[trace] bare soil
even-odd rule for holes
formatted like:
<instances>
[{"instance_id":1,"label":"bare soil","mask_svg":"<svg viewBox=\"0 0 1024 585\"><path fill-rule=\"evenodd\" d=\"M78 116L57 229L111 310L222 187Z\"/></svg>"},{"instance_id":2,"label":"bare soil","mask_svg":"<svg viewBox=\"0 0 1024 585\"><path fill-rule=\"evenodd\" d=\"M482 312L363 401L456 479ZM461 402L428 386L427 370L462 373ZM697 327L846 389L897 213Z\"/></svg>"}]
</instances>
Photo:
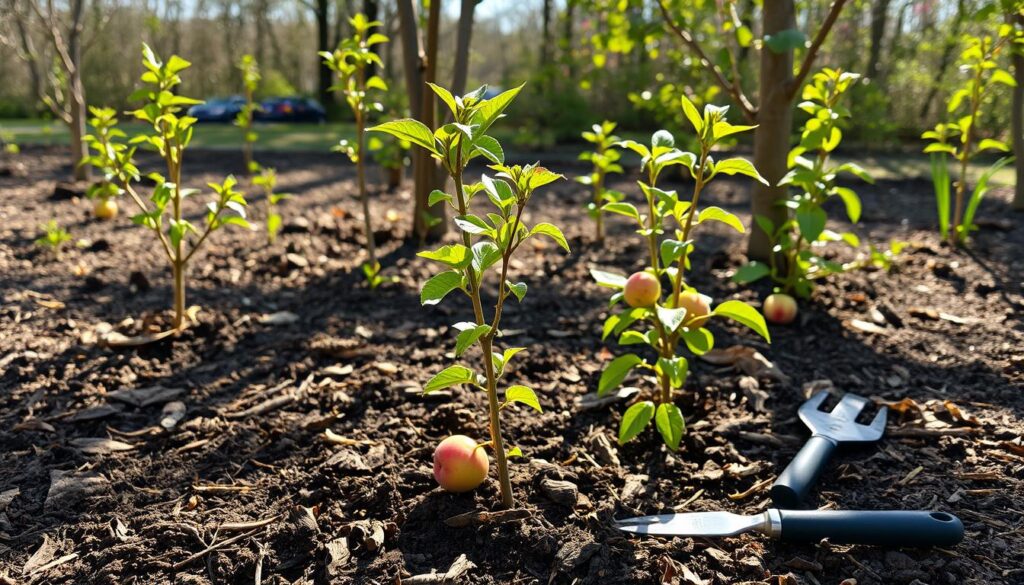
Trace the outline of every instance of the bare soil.
<instances>
[{"instance_id":1,"label":"bare soil","mask_svg":"<svg viewBox=\"0 0 1024 585\"><path fill-rule=\"evenodd\" d=\"M584 188L568 180L536 196L530 222L550 221L564 228L574 251L568 256L552 245L530 247L513 269L530 294L505 312L503 344L528 348L509 376L538 390L545 414L513 409L503 414L506 439L527 455L511 464L518 512L452 528L445 520L474 511L496 512L497 484L491 479L473 493L454 495L439 491L431 475L432 447L450 433L486 436L486 397L468 390L424 398L417 389L452 359L452 323L465 319L468 308L454 300L421 308L417 285L434 270L408 241L409 189L376 194L373 205L383 263L397 281L370 292L358 267L364 259L352 169L337 156L288 154L262 160L277 167L282 190L297 195L283 205L286 232L271 246L260 231L219 231L193 264L187 303L200 306L196 324L177 337L143 347L117 350L94 342L110 329L131 337L167 325L171 278L150 233L131 224L128 200L114 222L92 220L89 200L52 198L55 183L70 173L63 151L27 149L20 159L28 173L0 179L0 583L440 583L449 569L452 583L495 584L526 583L1016 584L1024 582L1022 479L1024 475L1024 311L1024 226L999 189L980 207L987 224L967 253L942 245L935 233L930 184L918 180L854 185L864 198L865 218L856 228L863 240L885 245L892 238L912 242L891 271L849 272L823 284L792 326L773 327L770 346L734 326L715 325L716 345L755 348L783 374L750 376L732 367L693 360L683 406L688 428L681 451L671 454L652 431L622 448L614 444L623 402L585 410L577 402L595 389L603 364L623 350L599 339L608 297L587 275L591 267L629 272L643 265L644 245L624 221L609 219L610 237L603 250L592 242ZM967 527L965 541L950 550L889 550L860 546L779 544L756 535L719 539L627 538L610 527L611 518L675 510L763 511L769 504L767 488L808 436L795 411L810 390L828 385L897 405L882 443L842 450L820 479L808 505L842 509L939 509L957 514ZM742 260L742 237L702 225L692 284L719 300L736 297L757 303L769 290L737 288L727 278ZM192 187L243 169L240 155L195 151L185 163ZM54 217L80 241L57 258L33 245L40 223ZM748 219L746 184L722 181L707 199ZM184 417L168 429L162 423L175 401L184 404ZM615 185L638 199L631 176ZM263 199L252 192L253 215L262 218ZM188 208L198 219L204 198L198 195ZM583 169L552 165L571 176ZM649 392L648 379L629 382Z\"/></svg>"}]
</instances>

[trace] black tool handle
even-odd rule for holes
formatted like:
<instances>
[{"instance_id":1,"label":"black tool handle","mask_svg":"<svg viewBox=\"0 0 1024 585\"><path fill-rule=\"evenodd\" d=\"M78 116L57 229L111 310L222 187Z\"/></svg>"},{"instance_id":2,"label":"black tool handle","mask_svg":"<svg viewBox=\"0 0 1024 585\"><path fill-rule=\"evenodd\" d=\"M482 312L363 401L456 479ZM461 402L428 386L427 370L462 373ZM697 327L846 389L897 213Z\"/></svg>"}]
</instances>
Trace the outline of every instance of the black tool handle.
<instances>
[{"instance_id":1,"label":"black tool handle","mask_svg":"<svg viewBox=\"0 0 1024 585\"><path fill-rule=\"evenodd\" d=\"M772 487L770 493L775 508L783 509L798 509L803 507L802 503L810 488L814 484L836 447L836 443L829 439L815 434L805 444L778 478Z\"/></svg>"},{"instance_id":2,"label":"black tool handle","mask_svg":"<svg viewBox=\"0 0 1024 585\"><path fill-rule=\"evenodd\" d=\"M781 540L791 542L816 542L826 537L835 544L857 544L893 547L953 546L963 539L964 528L960 519L950 513L930 511L854 511L780 510L781 524Z\"/></svg>"}]
</instances>

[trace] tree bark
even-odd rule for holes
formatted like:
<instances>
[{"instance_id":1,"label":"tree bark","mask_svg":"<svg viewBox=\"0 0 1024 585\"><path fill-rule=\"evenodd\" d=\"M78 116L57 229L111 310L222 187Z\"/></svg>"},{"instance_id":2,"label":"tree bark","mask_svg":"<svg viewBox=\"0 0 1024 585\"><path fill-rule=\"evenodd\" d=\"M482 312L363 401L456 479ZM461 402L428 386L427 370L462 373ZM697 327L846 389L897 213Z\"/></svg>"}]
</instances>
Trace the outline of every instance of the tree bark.
<instances>
[{"instance_id":1,"label":"tree bark","mask_svg":"<svg viewBox=\"0 0 1024 585\"><path fill-rule=\"evenodd\" d=\"M787 158L792 127L792 105L789 91L793 78L793 51L775 53L765 46L761 51L759 103L757 118L758 125L754 138L754 165L769 184L754 183L752 195L752 213L755 217L759 215L769 218L776 227L786 220L788 210L779 204L786 196L787 188L774 186L787 173ZM770 35L795 27L795 8L793 0L765 0L763 11L763 35ZM748 257L755 260L767 260L771 254L772 243L770 237L754 222L748 243Z\"/></svg>"},{"instance_id":2,"label":"tree bark","mask_svg":"<svg viewBox=\"0 0 1024 585\"><path fill-rule=\"evenodd\" d=\"M1020 47L1012 47L1012 63L1017 84L1013 90L1012 109L1012 121L1013 147L1015 156L1016 182L1013 208L1024 212L1024 53ZM1024 15L1017 13L1012 18L1013 22L1018 30L1024 29Z\"/></svg>"},{"instance_id":3,"label":"tree bark","mask_svg":"<svg viewBox=\"0 0 1024 585\"><path fill-rule=\"evenodd\" d=\"M561 44L562 57L566 67L567 76L570 83L575 79L575 63L573 57L574 29L574 24L576 0L567 0L563 24L563 28Z\"/></svg>"},{"instance_id":4,"label":"tree bark","mask_svg":"<svg viewBox=\"0 0 1024 585\"><path fill-rule=\"evenodd\" d=\"M314 8L315 18L317 25L317 45L318 51L332 51L330 44L329 0L317 0ZM327 111L333 111L333 97L330 90L332 83L332 72L323 62L322 58L317 54L317 64L318 78L317 91L318 99Z\"/></svg>"},{"instance_id":5,"label":"tree bark","mask_svg":"<svg viewBox=\"0 0 1024 585\"><path fill-rule=\"evenodd\" d=\"M461 0L460 13L457 30L457 39L452 86L451 90L453 94L458 95L465 93L466 89L475 8L477 0Z\"/></svg>"},{"instance_id":6,"label":"tree bark","mask_svg":"<svg viewBox=\"0 0 1024 585\"><path fill-rule=\"evenodd\" d=\"M76 181L90 181L92 176L91 165L79 164L87 154L87 146L85 142L86 130L86 104L85 91L81 75L82 63L82 45L83 17L85 0L76 0L72 3L71 10L72 21L68 36L68 54L70 58L69 75L70 102L69 106L72 160L74 171L74 177Z\"/></svg>"},{"instance_id":7,"label":"tree bark","mask_svg":"<svg viewBox=\"0 0 1024 585\"><path fill-rule=\"evenodd\" d=\"M870 38L869 58L866 70L866 75L874 82L878 82L881 77L881 70L880 65L882 48L884 41L889 8L891 0L874 0L871 9Z\"/></svg>"}]
</instances>

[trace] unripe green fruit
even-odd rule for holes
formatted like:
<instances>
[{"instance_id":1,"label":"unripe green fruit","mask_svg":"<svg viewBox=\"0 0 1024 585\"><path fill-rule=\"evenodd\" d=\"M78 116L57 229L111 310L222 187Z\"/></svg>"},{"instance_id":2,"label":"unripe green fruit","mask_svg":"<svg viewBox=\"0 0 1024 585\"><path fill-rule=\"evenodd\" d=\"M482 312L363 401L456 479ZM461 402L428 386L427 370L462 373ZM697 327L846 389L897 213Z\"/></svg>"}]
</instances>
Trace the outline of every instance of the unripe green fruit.
<instances>
[{"instance_id":1,"label":"unripe green fruit","mask_svg":"<svg viewBox=\"0 0 1024 585\"><path fill-rule=\"evenodd\" d=\"M710 297L694 292L685 292L680 295L678 307L685 308L687 312L683 324L692 329L697 329L704 326L707 322L711 311L710 304Z\"/></svg>"},{"instance_id":2,"label":"unripe green fruit","mask_svg":"<svg viewBox=\"0 0 1024 585\"><path fill-rule=\"evenodd\" d=\"M797 313L797 304L794 298L789 295L780 293L776 293L767 297L763 304L763 314L768 321L777 324L789 324L795 320Z\"/></svg>"},{"instance_id":3,"label":"unripe green fruit","mask_svg":"<svg viewBox=\"0 0 1024 585\"><path fill-rule=\"evenodd\" d=\"M108 220L117 216L118 212L118 205L116 201L107 197L106 199L98 199L94 205L94 209L93 209L95 217L102 220Z\"/></svg>"},{"instance_id":4,"label":"unripe green fruit","mask_svg":"<svg viewBox=\"0 0 1024 585\"><path fill-rule=\"evenodd\" d=\"M660 299L661 293L661 286L659 280L653 275L648 272L641 271L635 273L629 277L624 288L624 299L626 303L633 307L651 307Z\"/></svg>"},{"instance_id":5,"label":"unripe green fruit","mask_svg":"<svg viewBox=\"0 0 1024 585\"><path fill-rule=\"evenodd\" d=\"M445 490L458 493L472 490L481 484L487 476L489 465L489 459L484 448L480 446L472 439L464 435L453 435L442 441L434 451L434 476L439 485Z\"/></svg>"}]
</instances>

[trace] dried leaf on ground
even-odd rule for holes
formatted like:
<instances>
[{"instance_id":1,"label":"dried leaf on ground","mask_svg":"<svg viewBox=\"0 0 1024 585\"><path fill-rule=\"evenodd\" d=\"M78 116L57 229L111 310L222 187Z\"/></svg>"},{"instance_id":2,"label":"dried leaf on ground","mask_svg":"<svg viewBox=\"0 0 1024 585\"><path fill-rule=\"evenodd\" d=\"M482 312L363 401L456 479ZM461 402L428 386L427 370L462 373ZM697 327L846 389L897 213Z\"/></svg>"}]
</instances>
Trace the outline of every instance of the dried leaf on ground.
<instances>
[{"instance_id":1,"label":"dried leaf on ground","mask_svg":"<svg viewBox=\"0 0 1024 585\"><path fill-rule=\"evenodd\" d=\"M145 407L157 404L162 404L170 401L184 393L186 389L180 388L167 388L159 385L150 387L132 389L124 388L108 393L107 398L127 403L137 407Z\"/></svg>"},{"instance_id":2,"label":"dried leaf on ground","mask_svg":"<svg viewBox=\"0 0 1024 585\"><path fill-rule=\"evenodd\" d=\"M70 441L71 445L77 448L84 453L91 454L108 454L114 452L128 451L134 449L134 446L123 442L106 438L75 438Z\"/></svg>"},{"instance_id":3,"label":"dried leaf on ground","mask_svg":"<svg viewBox=\"0 0 1024 585\"><path fill-rule=\"evenodd\" d=\"M757 378L773 378L786 384L790 378L754 348L740 345L735 345L724 349L714 349L699 357L703 360L715 365L726 366L732 366L750 376Z\"/></svg>"},{"instance_id":4,"label":"dried leaf on ground","mask_svg":"<svg viewBox=\"0 0 1024 585\"><path fill-rule=\"evenodd\" d=\"M260 318L259 322L263 324L277 326L291 324L296 322L300 319L298 315L289 311L280 311L270 314L264 315Z\"/></svg>"},{"instance_id":5,"label":"dried leaf on ground","mask_svg":"<svg viewBox=\"0 0 1024 585\"><path fill-rule=\"evenodd\" d=\"M56 512L64 508L69 508L86 497L97 494L106 490L109 484L108 480L98 473L88 472L79 473L56 470L51 470L50 475L50 487L44 505L44 513Z\"/></svg>"}]
</instances>

